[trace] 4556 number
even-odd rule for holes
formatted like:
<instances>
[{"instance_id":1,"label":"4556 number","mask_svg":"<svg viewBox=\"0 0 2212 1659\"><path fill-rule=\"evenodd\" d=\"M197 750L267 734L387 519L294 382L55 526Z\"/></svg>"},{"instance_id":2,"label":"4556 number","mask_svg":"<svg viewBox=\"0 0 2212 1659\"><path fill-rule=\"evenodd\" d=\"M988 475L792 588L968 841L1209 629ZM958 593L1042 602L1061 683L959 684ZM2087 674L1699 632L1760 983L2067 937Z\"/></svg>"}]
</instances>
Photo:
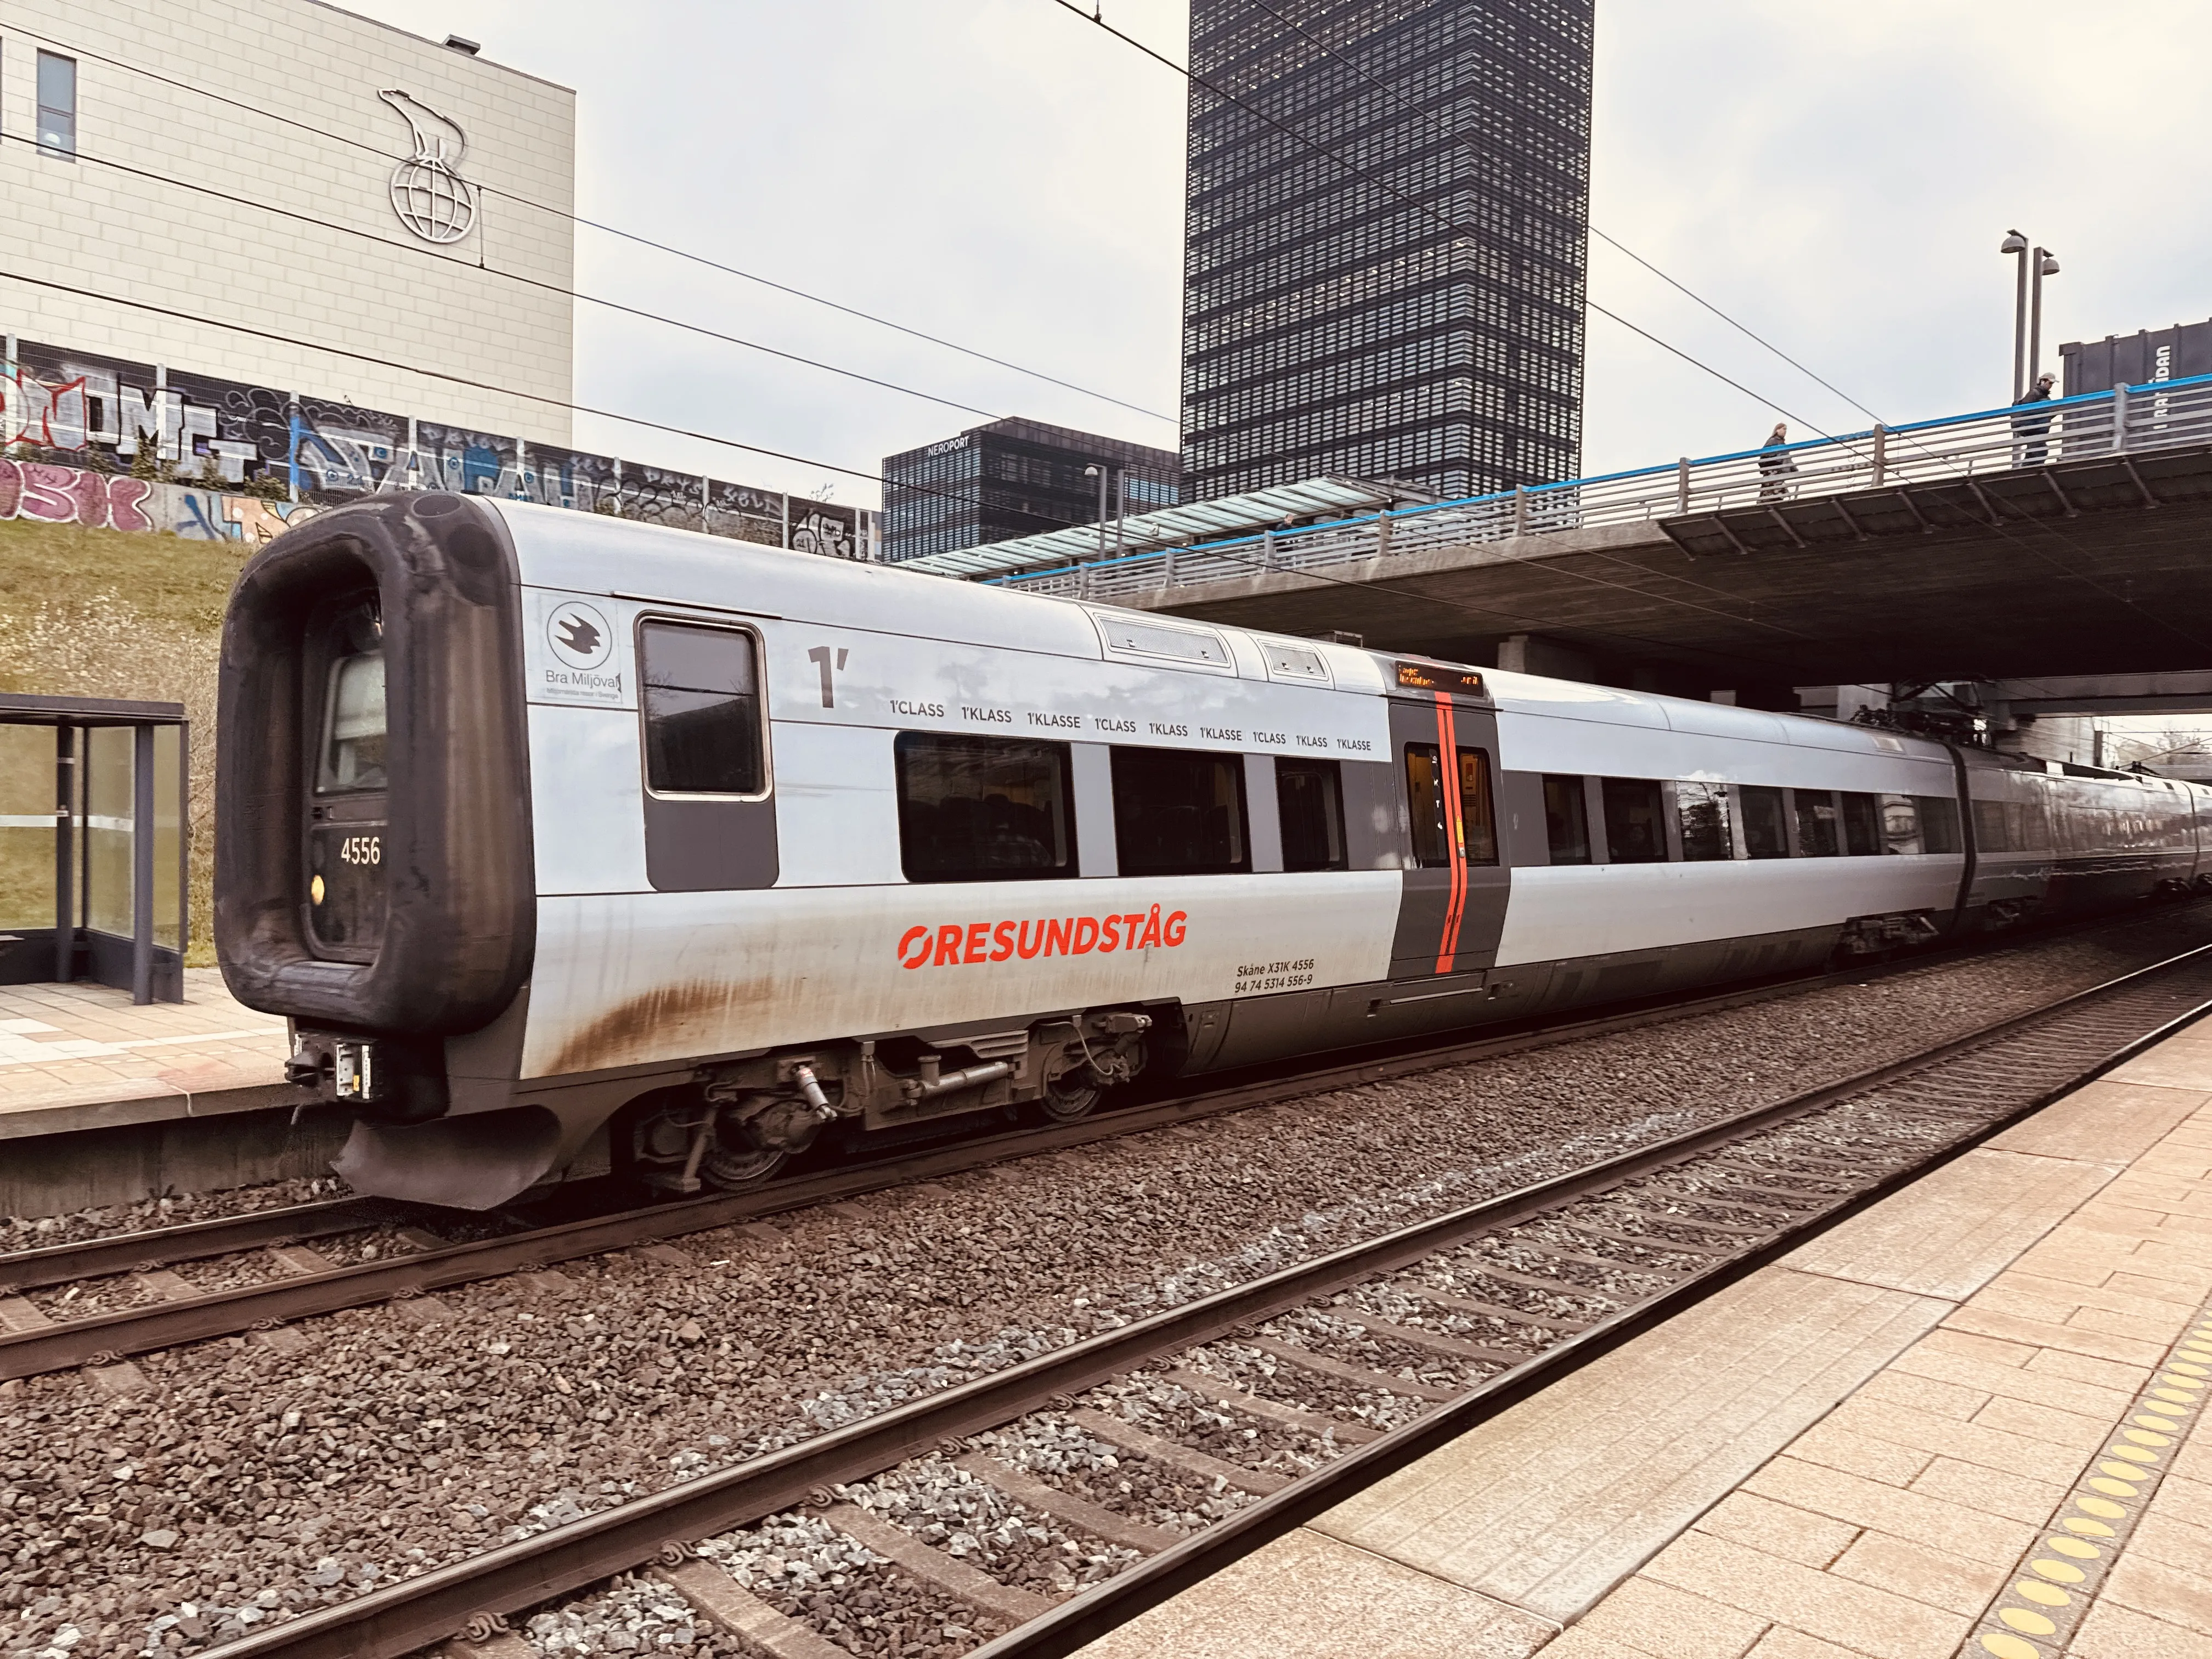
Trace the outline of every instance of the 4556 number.
<instances>
[{"instance_id":1,"label":"4556 number","mask_svg":"<svg viewBox=\"0 0 2212 1659\"><path fill-rule=\"evenodd\" d=\"M380 836L366 835L344 837L339 844L338 856L342 862L356 866L376 866L381 863Z\"/></svg>"}]
</instances>

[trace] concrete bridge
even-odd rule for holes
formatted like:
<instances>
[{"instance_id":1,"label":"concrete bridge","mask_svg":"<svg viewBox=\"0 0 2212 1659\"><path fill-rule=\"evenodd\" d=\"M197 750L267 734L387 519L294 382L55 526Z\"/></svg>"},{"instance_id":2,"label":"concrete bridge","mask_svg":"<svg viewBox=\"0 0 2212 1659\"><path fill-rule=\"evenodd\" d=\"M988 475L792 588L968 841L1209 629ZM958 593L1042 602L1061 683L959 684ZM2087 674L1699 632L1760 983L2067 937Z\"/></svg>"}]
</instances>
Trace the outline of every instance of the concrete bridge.
<instances>
[{"instance_id":1,"label":"concrete bridge","mask_svg":"<svg viewBox=\"0 0 2212 1659\"><path fill-rule=\"evenodd\" d=\"M2212 375L1722 456L1455 502L1406 507L1000 576L1007 585L1300 635L1354 634L1370 646L1697 695L1734 690L1745 702L1795 708L1790 688L1819 683L2161 677L2127 692L2068 691L2088 712L2212 706Z\"/></svg>"}]
</instances>

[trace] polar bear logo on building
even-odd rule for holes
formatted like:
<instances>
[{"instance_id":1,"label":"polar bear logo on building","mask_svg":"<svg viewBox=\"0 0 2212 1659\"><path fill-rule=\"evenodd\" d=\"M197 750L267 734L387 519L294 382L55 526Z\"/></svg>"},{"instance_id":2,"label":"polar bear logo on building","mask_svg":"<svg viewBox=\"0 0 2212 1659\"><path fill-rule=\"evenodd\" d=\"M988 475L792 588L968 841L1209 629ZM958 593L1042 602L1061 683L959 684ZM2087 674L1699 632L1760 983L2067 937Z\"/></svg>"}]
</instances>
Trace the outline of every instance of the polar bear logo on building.
<instances>
[{"instance_id":1,"label":"polar bear logo on building","mask_svg":"<svg viewBox=\"0 0 2212 1659\"><path fill-rule=\"evenodd\" d=\"M412 155L393 169L389 185L391 201L402 223L422 240L441 246L458 242L471 231L477 212L477 191L456 169L468 146L465 133L459 124L401 89L381 89L377 95L407 122L412 137Z\"/></svg>"}]
</instances>

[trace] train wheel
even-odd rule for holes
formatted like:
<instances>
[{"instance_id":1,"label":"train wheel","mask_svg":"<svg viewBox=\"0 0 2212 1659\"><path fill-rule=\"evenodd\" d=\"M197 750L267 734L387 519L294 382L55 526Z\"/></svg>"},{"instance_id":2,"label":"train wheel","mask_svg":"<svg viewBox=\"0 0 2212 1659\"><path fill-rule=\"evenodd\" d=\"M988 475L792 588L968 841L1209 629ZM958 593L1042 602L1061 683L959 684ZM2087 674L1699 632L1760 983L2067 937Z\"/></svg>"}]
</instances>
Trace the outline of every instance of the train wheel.
<instances>
[{"instance_id":1,"label":"train wheel","mask_svg":"<svg viewBox=\"0 0 2212 1659\"><path fill-rule=\"evenodd\" d=\"M1095 1072L1086 1064L1080 1062L1055 1075L1048 1075L1038 1104L1044 1116L1052 1121L1072 1122L1089 1115L1098 1104L1103 1092Z\"/></svg>"},{"instance_id":2,"label":"train wheel","mask_svg":"<svg viewBox=\"0 0 2212 1659\"><path fill-rule=\"evenodd\" d=\"M747 1190L766 1184L783 1165L787 1153L781 1149L747 1145L733 1150L719 1146L708 1152L700 1166L700 1174L708 1183L720 1190L732 1192Z\"/></svg>"}]
</instances>

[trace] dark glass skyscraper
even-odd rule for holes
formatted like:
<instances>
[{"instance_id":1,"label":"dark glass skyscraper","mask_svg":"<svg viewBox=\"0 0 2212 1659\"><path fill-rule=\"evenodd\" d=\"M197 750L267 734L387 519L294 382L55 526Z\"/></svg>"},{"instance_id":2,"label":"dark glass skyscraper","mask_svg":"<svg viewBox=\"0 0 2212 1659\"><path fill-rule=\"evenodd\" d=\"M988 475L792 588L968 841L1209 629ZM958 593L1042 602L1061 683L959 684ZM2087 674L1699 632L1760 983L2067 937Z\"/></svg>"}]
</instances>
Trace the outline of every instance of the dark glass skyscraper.
<instances>
[{"instance_id":1,"label":"dark glass skyscraper","mask_svg":"<svg viewBox=\"0 0 2212 1659\"><path fill-rule=\"evenodd\" d=\"M1323 475L1401 479L1449 498L1571 477L1579 471L1594 0L1194 0L1193 68L1250 107L1224 101L1194 81L1190 95L1182 401L1184 493L1206 500ZM1345 158L1358 175L1281 130L1284 126Z\"/></svg>"},{"instance_id":2,"label":"dark glass skyscraper","mask_svg":"<svg viewBox=\"0 0 2212 1659\"><path fill-rule=\"evenodd\" d=\"M1147 512L1177 501L1178 457L1170 452L1021 418L1009 418L974 428L954 437L884 459L884 559L892 562L965 549L1098 520L1098 479L1085 476L1086 467L1105 469L1107 514Z\"/></svg>"}]
</instances>

